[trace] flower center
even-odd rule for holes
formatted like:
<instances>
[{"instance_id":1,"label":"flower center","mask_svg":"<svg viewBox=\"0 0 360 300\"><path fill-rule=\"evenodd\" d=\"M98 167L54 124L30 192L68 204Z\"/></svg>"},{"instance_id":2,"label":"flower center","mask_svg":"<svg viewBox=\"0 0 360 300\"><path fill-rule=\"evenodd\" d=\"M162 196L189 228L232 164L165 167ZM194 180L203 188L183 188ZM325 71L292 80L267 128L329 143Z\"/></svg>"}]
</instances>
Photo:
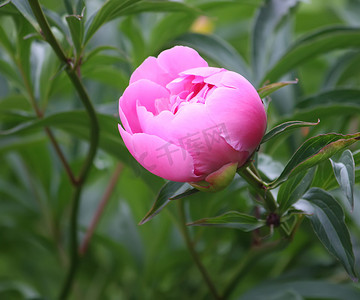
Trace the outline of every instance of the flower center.
<instances>
[{"instance_id":1,"label":"flower center","mask_svg":"<svg viewBox=\"0 0 360 300\"><path fill-rule=\"evenodd\" d=\"M204 78L199 76L191 75L185 75L174 80L167 85L167 87L171 94L169 99L168 110L175 114L184 106L194 103L200 103L204 104L209 93L213 90L214 85L208 84L204 82Z\"/></svg>"}]
</instances>

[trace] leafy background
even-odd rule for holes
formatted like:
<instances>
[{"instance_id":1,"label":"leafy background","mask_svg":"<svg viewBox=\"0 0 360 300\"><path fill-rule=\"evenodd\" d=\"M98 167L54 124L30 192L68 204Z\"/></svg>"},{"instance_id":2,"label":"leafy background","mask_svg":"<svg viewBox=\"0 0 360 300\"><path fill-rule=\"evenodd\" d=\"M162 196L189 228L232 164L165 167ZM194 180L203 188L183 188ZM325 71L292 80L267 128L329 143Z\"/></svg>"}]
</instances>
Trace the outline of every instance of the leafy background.
<instances>
[{"instance_id":1,"label":"leafy background","mask_svg":"<svg viewBox=\"0 0 360 300\"><path fill-rule=\"evenodd\" d=\"M258 159L259 169L271 179L275 179L296 149L309 137L328 132L351 133L359 131L360 93L360 2L356 0L340 1L253 0L249 1L115 1L48 1L40 1L54 34L67 56L71 58L95 108L99 123L99 147L81 192L77 233L82 247L89 227L101 203L106 203L94 233L81 258L70 299L205 299L210 297L208 288L192 260L185 243L176 200L172 201L162 213L143 225L138 225L150 208L164 181L144 171L129 155L117 130L117 100L127 85L130 74L146 57L178 44L192 46L212 64L242 73L258 88L269 82L299 79L297 84L287 86L272 94L268 107L268 129L289 120L320 122L317 126L298 129L262 145ZM27 1L0 1L0 70L0 299L54 299L58 296L71 261L68 250L72 238L69 234L74 186L63 166L51 138L55 139L74 174L79 174L89 149L91 124L62 62L56 56L49 44L42 39L37 21ZM287 247L253 250L254 234L233 229L201 227L188 228L199 256L219 291L230 299L360 299L359 285L351 281L339 262L325 250L311 228L311 220L305 219ZM197 193L184 200L184 215L189 222L233 210L253 213L254 205L245 183L238 176L227 190L214 194ZM332 172L331 161L324 161L318 169L312 186L327 189L343 205L356 259L355 271L359 271L360 237L360 152L356 143L351 148L357 166L355 170L354 208L352 212ZM333 157L334 163L340 159L340 155Z\"/></svg>"}]
</instances>

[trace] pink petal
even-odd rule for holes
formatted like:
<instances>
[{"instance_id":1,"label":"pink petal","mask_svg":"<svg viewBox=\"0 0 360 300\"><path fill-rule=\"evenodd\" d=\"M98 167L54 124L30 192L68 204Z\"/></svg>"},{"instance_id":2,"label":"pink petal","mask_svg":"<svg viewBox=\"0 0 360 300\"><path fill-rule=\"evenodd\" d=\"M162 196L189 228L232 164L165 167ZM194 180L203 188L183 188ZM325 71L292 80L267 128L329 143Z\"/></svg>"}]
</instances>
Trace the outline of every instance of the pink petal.
<instances>
[{"instance_id":1,"label":"pink petal","mask_svg":"<svg viewBox=\"0 0 360 300\"><path fill-rule=\"evenodd\" d=\"M130 84L142 79L146 79L154 82L160 84L158 85L164 86L174 78L168 74L167 71L160 67L156 58L150 56L135 70L131 76L130 80Z\"/></svg>"},{"instance_id":2,"label":"pink petal","mask_svg":"<svg viewBox=\"0 0 360 300\"><path fill-rule=\"evenodd\" d=\"M181 182L199 181L199 176L194 175L194 169L193 160L187 151L156 136L142 133L137 133L132 135L127 132L119 125L118 126L119 130L125 144L129 151L138 162L147 170L156 175L169 180Z\"/></svg>"},{"instance_id":3,"label":"pink petal","mask_svg":"<svg viewBox=\"0 0 360 300\"><path fill-rule=\"evenodd\" d=\"M241 90L246 90L250 93L256 92L257 93L255 89L247 79L246 79L241 75L237 73L230 71L224 70L223 72L215 73L208 77L204 80L206 83L214 85L218 87L224 87L237 88Z\"/></svg>"},{"instance_id":4,"label":"pink petal","mask_svg":"<svg viewBox=\"0 0 360 300\"><path fill-rule=\"evenodd\" d=\"M151 135L155 135L184 149L194 158L195 174L201 176L200 180L210 173L220 168L225 164L232 162L238 162L243 165L249 154L247 151L239 152L230 146L221 135L223 131L223 124L217 124L213 122L209 116L205 105L197 103L184 105L175 115L165 111L156 116L153 115L141 107L138 108L138 115L143 132Z\"/></svg>"},{"instance_id":5,"label":"pink petal","mask_svg":"<svg viewBox=\"0 0 360 300\"><path fill-rule=\"evenodd\" d=\"M217 73L225 71L225 69L218 68L212 67L201 67L197 68L194 68L183 71L180 75L193 75L203 77L208 77Z\"/></svg>"},{"instance_id":6,"label":"pink petal","mask_svg":"<svg viewBox=\"0 0 360 300\"><path fill-rule=\"evenodd\" d=\"M174 80L182 72L189 69L201 67L208 67L207 62L193 49L188 47L180 46L176 46L172 48L164 51L158 56L158 63L161 68L167 71Z\"/></svg>"},{"instance_id":7,"label":"pink petal","mask_svg":"<svg viewBox=\"0 0 360 300\"><path fill-rule=\"evenodd\" d=\"M248 83L245 87L238 89L221 87L214 90L212 94L207 98L206 103L210 117L216 124L223 124L224 130L222 135L233 148L239 151L247 151L251 154L259 144L266 129L266 116L264 108L260 98L254 88Z\"/></svg>"},{"instance_id":8,"label":"pink petal","mask_svg":"<svg viewBox=\"0 0 360 300\"><path fill-rule=\"evenodd\" d=\"M119 112L121 120L126 130L132 133L138 133L142 131L137 115L136 107L138 103L146 108L150 112L157 115L157 109L154 104L160 99L169 99L169 92L163 87L155 83L144 79L140 79L127 87L119 101Z\"/></svg>"},{"instance_id":9,"label":"pink petal","mask_svg":"<svg viewBox=\"0 0 360 300\"><path fill-rule=\"evenodd\" d=\"M249 154L247 151L239 152L232 148L222 136L223 129L223 125L221 122L217 123L210 118L206 106L202 104L194 103L185 106L181 108L174 119L171 124L171 130L173 138L177 140L180 146L190 152L194 159L195 167L195 173L199 175L207 175L221 168L222 166L231 162L237 162L244 163Z\"/></svg>"},{"instance_id":10,"label":"pink petal","mask_svg":"<svg viewBox=\"0 0 360 300\"><path fill-rule=\"evenodd\" d=\"M170 125L172 121L175 117L173 113L167 110L162 111L157 115L152 114L152 113L147 111L143 106L137 106L137 113L139 120L140 125L143 133L146 133L151 135L155 135L161 138L166 141L174 143L171 139L171 134L172 126Z\"/></svg>"}]
</instances>

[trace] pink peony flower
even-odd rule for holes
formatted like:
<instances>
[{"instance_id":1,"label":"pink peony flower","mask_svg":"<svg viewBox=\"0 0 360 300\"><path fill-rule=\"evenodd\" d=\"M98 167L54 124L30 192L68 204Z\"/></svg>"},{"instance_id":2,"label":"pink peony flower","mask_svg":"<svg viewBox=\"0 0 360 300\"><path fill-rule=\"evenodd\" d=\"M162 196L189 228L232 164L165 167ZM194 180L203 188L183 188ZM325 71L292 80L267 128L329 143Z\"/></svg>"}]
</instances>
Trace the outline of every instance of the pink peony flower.
<instances>
[{"instance_id":1,"label":"pink peony flower","mask_svg":"<svg viewBox=\"0 0 360 300\"><path fill-rule=\"evenodd\" d=\"M131 77L130 82L119 101L119 112L123 127L119 126L119 130L126 146L135 159L145 168L154 174L169 180L181 182L197 182L205 180L208 176L227 165L242 166L258 147L266 128L266 114L261 100L254 87L242 76L234 72L219 68L209 67L205 60L194 50L187 47L178 46L162 52L157 58L149 57L135 70Z\"/></svg>"}]
</instances>

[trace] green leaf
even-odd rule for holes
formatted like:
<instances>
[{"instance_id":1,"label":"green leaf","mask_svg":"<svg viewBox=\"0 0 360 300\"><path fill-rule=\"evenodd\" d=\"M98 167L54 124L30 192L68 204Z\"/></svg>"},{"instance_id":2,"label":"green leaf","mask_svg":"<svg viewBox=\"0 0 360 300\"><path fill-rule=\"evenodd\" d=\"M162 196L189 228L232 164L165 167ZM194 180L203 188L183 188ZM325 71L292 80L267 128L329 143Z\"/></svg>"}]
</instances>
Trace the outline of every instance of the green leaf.
<instances>
[{"instance_id":1,"label":"green leaf","mask_svg":"<svg viewBox=\"0 0 360 300\"><path fill-rule=\"evenodd\" d=\"M61 85L60 82L63 77L61 75L62 68L61 64L57 58L55 53L49 44L43 43L37 43L35 48L37 55L32 56L34 76L33 77L34 86L35 98L40 100L40 107L44 109L47 105L52 92Z\"/></svg>"},{"instance_id":2,"label":"green leaf","mask_svg":"<svg viewBox=\"0 0 360 300\"><path fill-rule=\"evenodd\" d=\"M14 55L15 50L14 47L14 46L10 40L8 34L9 33L5 31L3 26L6 25L3 23L1 27L0 25L0 45L2 45L10 55Z\"/></svg>"},{"instance_id":3,"label":"green leaf","mask_svg":"<svg viewBox=\"0 0 360 300\"><path fill-rule=\"evenodd\" d=\"M296 67L317 56L337 49L343 49L356 47L360 47L360 29L351 27L330 27L332 28L327 28L314 32L307 36L298 40L290 48L268 72L263 79L263 82L267 80L273 82Z\"/></svg>"},{"instance_id":4,"label":"green leaf","mask_svg":"<svg viewBox=\"0 0 360 300\"><path fill-rule=\"evenodd\" d=\"M31 47L33 40L30 38L25 38L34 33L32 27L29 23L21 14L18 14L13 17L15 25L15 36L13 38L15 42L15 53L10 53L10 57L11 57L14 63L18 68L23 78L31 85L32 80L31 75L31 62L30 64ZM23 5L28 6L27 2L23 1L25 2L19 5Z\"/></svg>"},{"instance_id":5,"label":"green leaf","mask_svg":"<svg viewBox=\"0 0 360 300\"><path fill-rule=\"evenodd\" d=\"M135 0L133 5L126 7L121 13L121 15L139 14L145 12L184 12L192 14L198 14L202 12L196 8L181 2L169 1L147 0L137 1Z\"/></svg>"},{"instance_id":6,"label":"green leaf","mask_svg":"<svg viewBox=\"0 0 360 300\"><path fill-rule=\"evenodd\" d=\"M248 79L250 72L244 60L236 50L227 42L219 37L212 35L206 35L195 33L189 33L184 35L183 35L176 39L175 43L179 43L184 45L189 46L197 50L215 62L220 66L225 68L239 73Z\"/></svg>"},{"instance_id":7,"label":"green leaf","mask_svg":"<svg viewBox=\"0 0 360 300\"><path fill-rule=\"evenodd\" d=\"M87 62L82 69L84 78L89 79L95 80L102 83L113 87L120 91L122 91L128 86L129 80L128 76L122 73L121 69L108 64L96 65L93 60L91 63Z\"/></svg>"},{"instance_id":8,"label":"green leaf","mask_svg":"<svg viewBox=\"0 0 360 300\"><path fill-rule=\"evenodd\" d=\"M297 78L295 81L287 81L279 82L267 85L257 89L257 91L259 95L262 99L268 96L272 93L281 88L291 84L297 84L298 82Z\"/></svg>"},{"instance_id":9,"label":"green leaf","mask_svg":"<svg viewBox=\"0 0 360 300\"><path fill-rule=\"evenodd\" d=\"M302 197L312 205L312 211L310 215L307 215L311 222L314 230L316 234L327 250L341 262L347 272L354 281L357 280L357 275L354 266L355 262L352 245L349 232L345 222L345 218L344 213L340 205L335 200L332 195L321 189L317 188L312 188Z\"/></svg>"},{"instance_id":10,"label":"green leaf","mask_svg":"<svg viewBox=\"0 0 360 300\"><path fill-rule=\"evenodd\" d=\"M39 33L40 29L40 28L33 13L29 3L28 1L18 0L12 0L11 2L18 10L29 22Z\"/></svg>"},{"instance_id":11,"label":"green leaf","mask_svg":"<svg viewBox=\"0 0 360 300\"><path fill-rule=\"evenodd\" d=\"M7 291L14 291L18 292L17 294L17 299L42 299L36 291L30 286L20 281L8 281L2 280L0 283L0 297L2 293L4 297L5 300L6 295L5 297Z\"/></svg>"},{"instance_id":12,"label":"green leaf","mask_svg":"<svg viewBox=\"0 0 360 300\"><path fill-rule=\"evenodd\" d=\"M251 48L252 60L252 64L254 68L254 73L258 79L263 74L266 69L268 61L266 61L272 39L268 37L273 37L276 28L283 19L288 16L291 10L296 6L299 1L297 0L267 0L259 9L255 21L255 25L252 34L252 44Z\"/></svg>"},{"instance_id":13,"label":"green leaf","mask_svg":"<svg viewBox=\"0 0 360 300\"><path fill-rule=\"evenodd\" d=\"M284 133L296 128L306 127L318 125L320 121L319 122L319 119L317 123L313 123L300 121L291 121L280 124L273 128L265 134L263 138L262 139L261 143L264 143L280 134Z\"/></svg>"},{"instance_id":14,"label":"green leaf","mask_svg":"<svg viewBox=\"0 0 360 300\"><path fill-rule=\"evenodd\" d=\"M86 44L96 31L104 24L116 18L121 16L133 14L137 14L143 12L172 12L170 11L193 13L199 13L192 7L180 2L164 1L152 1L130 0L109 0L92 16L90 18L86 23L85 44Z\"/></svg>"},{"instance_id":15,"label":"green leaf","mask_svg":"<svg viewBox=\"0 0 360 300\"><path fill-rule=\"evenodd\" d=\"M25 137L13 137L1 138L0 149L0 154L3 155L7 152L18 151L22 149L28 148L33 146L41 142L45 144L47 141L45 137L46 136L35 134L37 135L29 135Z\"/></svg>"},{"instance_id":16,"label":"green leaf","mask_svg":"<svg viewBox=\"0 0 360 300\"><path fill-rule=\"evenodd\" d=\"M84 45L86 45L89 40L102 25L121 15L121 13L124 9L141 0L120 0L122 1L109 0L95 13L90 17L87 21L85 25L85 30Z\"/></svg>"},{"instance_id":17,"label":"green leaf","mask_svg":"<svg viewBox=\"0 0 360 300\"><path fill-rule=\"evenodd\" d=\"M71 15L76 14L81 14L82 10L83 12L84 5L84 1L82 0L64 0L65 7L67 11L67 13Z\"/></svg>"},{"instance_id":18,"label":"green leaf","mask_svg":"<svg viewBox=\"0 0 360 300\"><path fill-rule=\"evenodd\" d=\"M342 154L338 162L336 162L330 159L334 172L336 179L347 198L350 204L352 211L354 207L354 196L355 174L355 164L353 156L351 151L347 149Z\"/></svg>"},{"instance_id":19,"label":"green leaf","mask_svg":"<svg viewBox=\"0 0 360 300\"><path fill-rule=\"evenodd\" d=\"M85 111L81 110L79 111L74 111L62 112L47 116L40 120L28 115L27 113L11 112L5 113L0 111L0 118L3 120L7 115L12 121L18 119L23 122L16 126L10 129L0 131L0 136L14 134L27 133L31 130L37 130L46 126L60 129L73 136L86 141L90 139L88 114ZM99 143L99 148L112 155L124 163L133 168L133 170L153 188L153 184L158 178L147 171L141 168L139 173L139 165L130 154L123 142L117 128L118 119L109 115L97 113L97 117L99 122L100 130L99 134L100 138Z\"/></svg>"},{"instance_id":20,"label":"green leaf","mask_svg":"<svg viewBox=\"0 0 360 300\"><path fill-rule=\"evenodd\" d=\"M360 107L360 89L336 89L334 90L328 91L317 94L306 98L298 102L295 108L302 109L311 109L317 107L323 108L325 106L330 107L336 105L351 105L355 106Z\"/></svg>"},{"instance_id":21,"label":"green leaf","mask_svg":"<svg viewBox=\"0 0 360 300\"><path fill-rule=\"evenodd\" d=\"M150 34L149 44L148 48L150 53L156 53L163 48L167 44L177 37L188 32L192 24L197 16L193 14L183 13L171 13L166 16L156 23Z\"/></svg>"},{"instance_id":22,"label":"green leaf","mask_svg":"<svg viewBox=\"0 0 360 300\"><path fill-rule=\"evenodd\" d=\"M43 10L46 17L51 27L55 27L58 29L63 33L64 37L66 37L70 35L70 32L68 27L64 21L61 15L60 15L56 12L52 10L47 9L44 7L43 6ZM41 35L40 38L42 38Z\"/></svg>"},{"instance_id":23,"label":"green leaf","mask_svg":"<svg viewBox=\"0 0 360 300\"><path fill-rule=\"evenodd\" d=\"M329 158L343 149L360 140L360 133L350 135L346 135L331 133L313 137L309 139L302 144L291 158L278 178L269 185L272 189L289 178L302 171L310 168Z\"/></svg>"},{"instance_id":24,"label":"green leaf","mask_svg":"<svg viewBox=\"0 0 360 300\"><path fill-rule=\"evenodd\" d=\"M277 294L270 298L268 299L271 300L303 300L304 298L297 292L291 289L289 290L281 291Z\"/></svg>"},{"instance_id":25,"label":"green leaf","mask_svg":"<svg viewBox=\"0 0 360 300\"><path fill-rule=\"evenodd\" d=\"M131 16L125 19L121 24L121 29L122 31L130 41L132 46L132 60L134 65L137 66L145 59L146 53L146 46L142 31L139 25L136 21L136 19Z\"/></svg>"},{"instance_id":26,"label":"green leaf","mask_svg":"<svg viewBox=\"0 0 360 300\"><path fill-rule=\"evenodd\" d=\"M277 200L278 204L279 202L279 207L280 213L284 213L294 204L299 200L309 187L312 181L315 172L315 168L308 170L303 171L294 176L281 185L278 193Z\"/></svg>"},{"instance_id":27,"label":"green leaf","mask_svg":"<svg viewBox=\"0 0 360 300\"><path fill-rule=\"evenodd\" d=\"M142 220L140 221L139 225L143 225L154 217L164 209L172 200L181 198L188 195L188 191L193 189L188 183L176 182L169 181L162 187L152 207Z\"/></svg>"},{"instance_id":28,"label":"green leaf","mask_svg":"<svg viewBox=\"0 0 360 300\"><path fill-rule=\"evenodd\" d=\"M348 63L341 74L338 79L337 85L342 86L352 85L353 86L359 86L360 80L359 80L360 60L360 52L358 51L357 55L350 61Z\"/></svg>"},{"instance_id":29,"label":"green leaf","mask_svg":"<svg viewBox=\"0 0 360 300\"><path fill-rule=\"evenodd\" d=\"M28 111L32 111L32 109L31 105L27 99L23 94L13 94L1 99L0 104L0 113L2 113L2 111L16 110Z\"/></svg>"},{"instance_id":30,"label":"green leaf","mask_svg":"<svg viewBox=\"0 0 360 300\"><path fill-rule=\"evenodd\" d=\"M1 0L0 3L0 8L10 3L12 1L10 0Z\"/></svg>"},{"instance_id":31,"label":"green leaf","mask_svg":"<svg viewBox=\"0 0 360 300\"><path fill-rule=\"evenodd\" d=\"M66 112L62 112L47 116L40 120L38 119L34 119L20 124L10 129L6 130L0 131L0 135L7 135L25 132L29 130L41 128L47 126L52 126L63 130L76 137L87 140L89 139L89 122L88 117L85 111L70 111ZM97 113L100 125L100 136L99 147L118 158L125 163L130 163L131 156L125 151L125 147L118 132L117 126L118 120L111 116ZM23 114L15 114L14 112L10 115L13 117L17 116L24 118ZM25 121L29 117L25 116Z\"/></svg>"},{"instance_id":32,"label":"green leaf","mask_svg":"<svg viewBox=\"0 0 360 300\"><path fill-rule=\"evenodd\" d=\"M351 51L347 52L343 55L339 57L331 67L328 72L324 73L325 77L324 82L322 88L325 90L331 89L334 87L341 81L342 77L346 76L350 67L354 65L358 67L359 70L359 67L360 55L359 51Z\"/></svg>"},{"instance_id":33,"label":"green leaf","mask_svg":"<svg viewBox=\"0 0 360 300\"><path fill-rule=\"evenodd\" d=\"M95 48L88 52L84 58L84 64L92 60L97 57L102 55L101 52L108 51L112 51L116 53L116 56L112 56L114 59L114 61L121 61L128 60L128 58L125 59L121 57L126 55L126 54L121 52L121 50L113 46L105 45L103 46L99 46ZM111 55L104 54L104 56L109 56Z\"/></svg>"},{"instance_id":34,"label":"green leaf","mask_svg":"<svg viewBox=\"0 0 360 300\"><path fill-rule=\"evenodd\" d=\"M324 161L317 165L315 175L312 184L313 187L318 187L328 191L338 187L338 184L334 175L333 169L330 160L324 160Z\"/></svg>"},{"instance_id":35,"label":"green leaf","mask_svg":"<svg viewBox=\"0 0 360 300\"><path fill-rule=\"evenodd\" d=\"M360 114L360 105L353 105L346 103L343 104L339 103L333 105L315 106L310 109L296 110L294 114L291 117L291 119L301 119L307 121L311 121L316 117L321 120L325 120L330 117L333 116L356 115ZM288 118L282 121L287 121L290 119Z\"/></svg>"},{"instance_id":36,"label":"green leaf","mask_svg":"<svg viewBox=\"0 0 360 300\"><path fill-rule=\"evenodd\" d=\"M13 68L13 66L7 62L2 60L0 60L0 70L1 74L6 75L9 80L18 87L22 88L21 87L23 86L23 82L21 81L20 77L15 68Z\"/></svg>"},{"instance_id":37,"label":"green leaf","mask_svg":"<svg viewBox=\"0 0 360 300\"><path fill-rule=\"evenodd\" d=\"M69 27L73 43L76 50L77 55L80 56L82 51L82 45L84 34L84 23L83 16L81 15L70 15L65 18Z\"/></svg>"},{"instance_id":38,"label":"green leaf","mask_svg":"<svg viewBox=\"0 0 360 300\"><path fill-rule=\"evenodd\" d=\"M189 186L188 189L187 189L179 194L177 194L173 196L170 198L168 199L172 200L176 200L181 199L194 194L200 192L198 189L194 188Z\"/></svg>"},{"instance_id":39,"label":"green leaf","mask_svg":"<svg viewBox=\"0 0 360 300\"><path fill-rule=\"evenodd\" d=\"M266 282L256 286L241 296L238 300L263 300L265 294L267 299L271 299L277 295L282 291L294 291L306 299L321 300L319 299L326 300L332 299L343 300L357 300L360 296L359 290L354 286L342 284L336 284L325 281L316 280L298 281L287 280L287 278L283 278L282 280L269 280Z\"/></svg>"},{"instance_id":40,"label":"green leaf","mask_svg":"<svg viewBox=\"0 0 360 300\"><path fill-rule=\"evenodd\" d=\"M253 216L245 214L235 211L229 211L219 216L201 219L191 223L186 224L189 226L208 226L226 228L232 228L241 230L247 232L252 231L265 225L265 221L259 220Z\"/></svg>"}]
</instances>

